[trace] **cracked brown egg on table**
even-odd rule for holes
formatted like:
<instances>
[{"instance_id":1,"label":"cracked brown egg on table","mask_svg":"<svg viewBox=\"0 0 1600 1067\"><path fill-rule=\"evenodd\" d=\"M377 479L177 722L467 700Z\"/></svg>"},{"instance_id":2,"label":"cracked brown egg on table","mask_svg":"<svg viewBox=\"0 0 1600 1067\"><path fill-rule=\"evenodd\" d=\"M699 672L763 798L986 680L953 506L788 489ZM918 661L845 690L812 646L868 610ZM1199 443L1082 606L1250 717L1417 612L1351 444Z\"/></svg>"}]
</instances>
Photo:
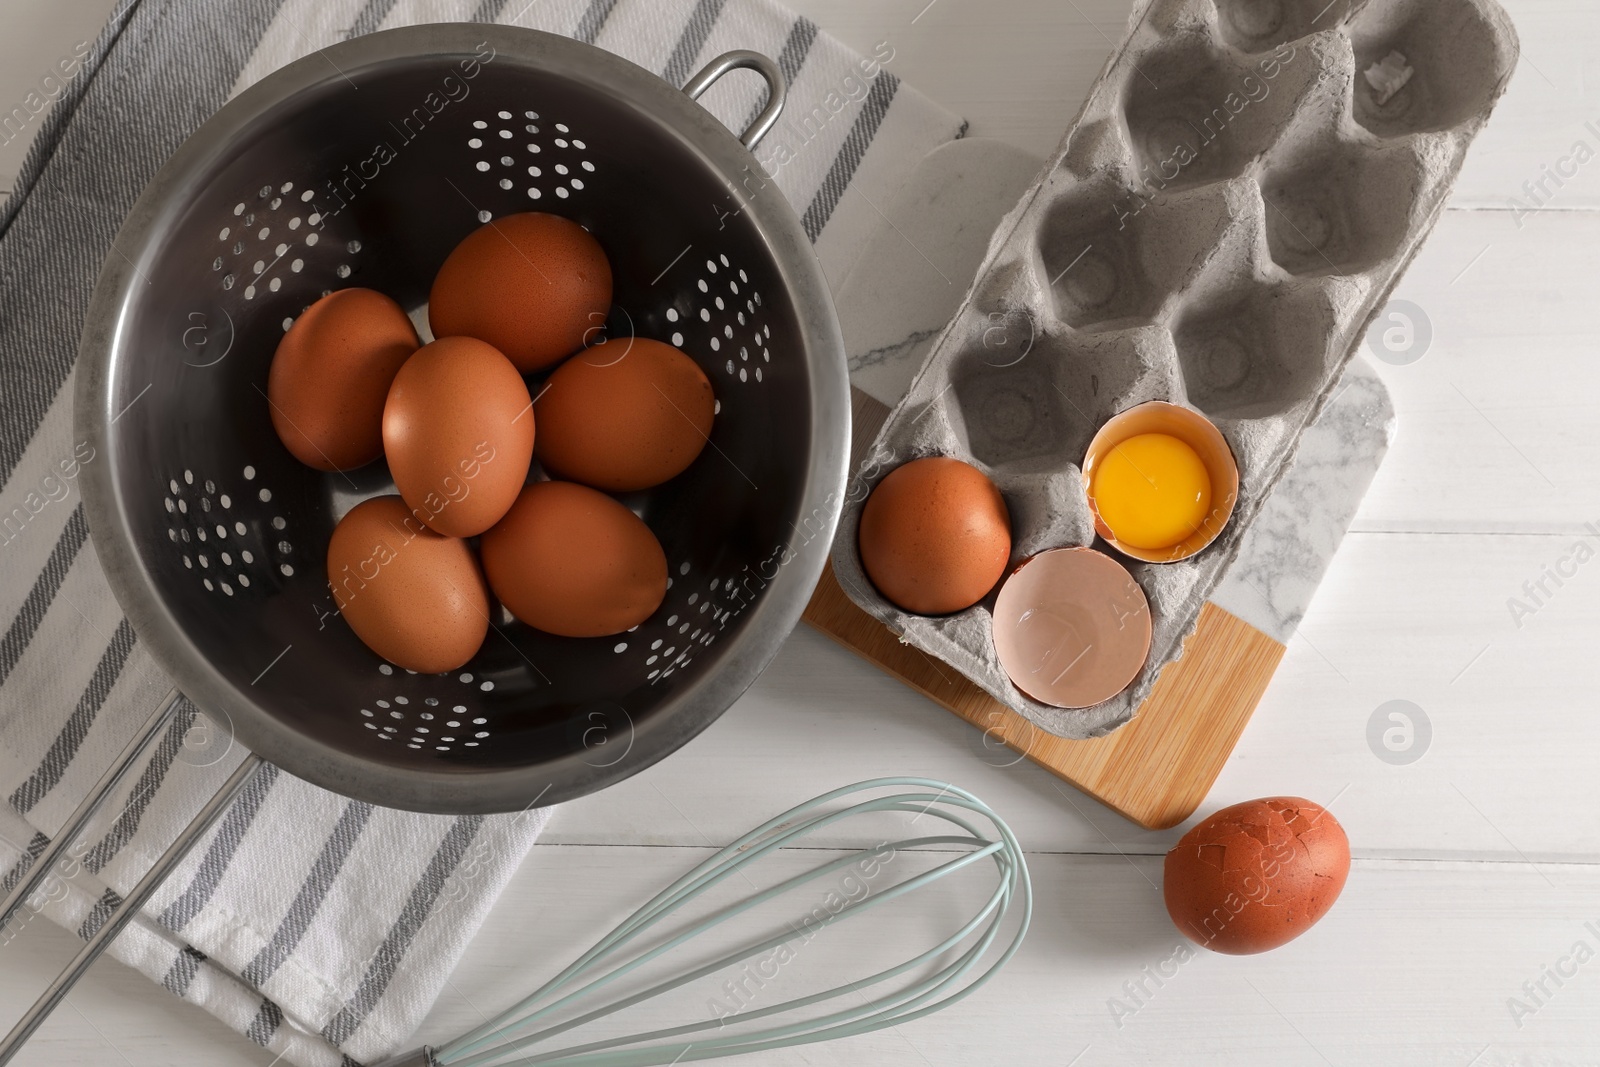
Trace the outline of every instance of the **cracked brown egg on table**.
<instances>
[{"instance_id":1,"label":"cracked brown egg on table","mask_svg":"<svg viewBox=\"0 0 1600 1067\"><path fill-rule=\"evenodd\" d=\"M1167 855L1164 868L1164 896L1168 911L1180 931L1199 945L1224 954L1252 954L1276 948L1300 936L1328 912L1344 887L1351 866L1348 839L1336 819L1318 804L1296 797L1274 797L1243 802L1220 810L1187 832Z\"/></svg>"}]
</instances>

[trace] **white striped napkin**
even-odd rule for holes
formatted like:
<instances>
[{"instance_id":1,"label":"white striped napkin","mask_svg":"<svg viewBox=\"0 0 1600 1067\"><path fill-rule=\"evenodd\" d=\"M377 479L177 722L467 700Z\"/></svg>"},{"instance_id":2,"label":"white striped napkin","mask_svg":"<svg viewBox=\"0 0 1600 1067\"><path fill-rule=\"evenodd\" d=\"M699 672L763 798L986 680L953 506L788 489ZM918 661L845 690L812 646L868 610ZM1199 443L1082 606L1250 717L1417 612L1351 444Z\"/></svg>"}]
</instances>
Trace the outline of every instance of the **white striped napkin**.
<instances>
[{"instance_id":1,"label":"white striped napkin","mask_svg":"<svg viewBox=\"0 0 1600 1067\"><path fill-rule=\"evenodd\" d=\"M767 0L123 0L77 78L46 118L12 197L0 212L0 680L0 860L9 886L38 851L170 687L124 620L101 575L75 485L81 466L97 461L71 437L72 364L89 293L116 229L144 184L177 145L232 94L292 59L354 34L424 21L503 21L568 34L622 54L679 85L713 55L732 48L754 48L776 57L792 86L787 114L757 153L801 215L835 287L852 265L876 212L928 150L961 134L958 120L905 86L891 73L892 47L861 57ZM487 818L427 817L354 803L266 767L117 943L112 953L291 1063L322 1066L380 1058L399 1047L420 1021L480 921L547 821L548 811ZM44 917L86 935L242 757L188 704L73 854L78 874L37 898L13 925ZM760 104L753 78L714 86L703 102L733 129L743 129Z\"/></svg>"}]
</instances>

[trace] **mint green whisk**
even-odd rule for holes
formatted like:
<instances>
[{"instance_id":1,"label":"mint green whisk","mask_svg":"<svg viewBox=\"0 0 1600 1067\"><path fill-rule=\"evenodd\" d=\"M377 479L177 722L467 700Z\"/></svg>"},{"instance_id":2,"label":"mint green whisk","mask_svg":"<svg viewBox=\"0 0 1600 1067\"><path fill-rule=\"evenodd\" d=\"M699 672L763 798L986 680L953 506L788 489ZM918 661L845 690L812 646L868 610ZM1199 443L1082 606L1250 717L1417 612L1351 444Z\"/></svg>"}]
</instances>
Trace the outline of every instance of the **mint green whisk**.
<instances>
[{"instance_id":1,"label":"mint green whisk","mask_svg":"<svg viewBox=\"0 0 1600 1067\"><path fill-rule=\"evenodd\" d=\"M1006 823L973 794L952 785L920 778L881 778L834 790L784 812L722 849L668 887L541 988L489 1022L440 1047L420 1049L388 1062L384 1067L485 1067L520 1064L554 1067L649 1067L724 1057L848 1037L907 1023L957 1003L984 985L1018 951L1031 919L1032 892L1022 850ZM561 1035L805 938L800 926L749 940L709 961L625 995L613 988L621 981L721 925L816 880L862 865L882 866L898 852L924 849L956 850L960 854L935 867L811 917L815 929L850 921L987 860L998 877L990 895L953 934L902 962L831 989L740 1012L732 1022L714 1017L654 1031L557 1048L550 1041ZM761 890L746 875L752 864L821 830L856 816L882 812L908 813L913 825L929 818L942 833L907 838L852 852ZM651 938L667 920L737 874L754 890L656 944ZM842 799L870 793L879 794L839 807Z\"/></svg>"}]
</instances>

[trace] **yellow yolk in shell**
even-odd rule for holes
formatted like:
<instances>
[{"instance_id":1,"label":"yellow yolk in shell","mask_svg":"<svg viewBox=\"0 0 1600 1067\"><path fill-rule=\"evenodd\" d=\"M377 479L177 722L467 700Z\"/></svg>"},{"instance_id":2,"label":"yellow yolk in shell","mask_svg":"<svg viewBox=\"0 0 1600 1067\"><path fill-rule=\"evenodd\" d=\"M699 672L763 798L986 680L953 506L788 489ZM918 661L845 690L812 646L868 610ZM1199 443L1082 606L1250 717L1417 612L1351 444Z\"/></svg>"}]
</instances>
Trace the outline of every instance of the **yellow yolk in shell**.
<instances>
[{"instance_id":1,"label":"yellow yolk in shell","mask_svg":"<svg viewBox=\"0 0 1600 1067\"><path fill-rule=\"evenodd\" d=\"M1107 453L1092 476L1091 492L1100 517L1117 541L1140 550L1155 551L1179 546L1199 529L1211 511L1211 477L1196 450L1169 434L1147 433L1128 438Z\"/></svg>"}]
</instances>

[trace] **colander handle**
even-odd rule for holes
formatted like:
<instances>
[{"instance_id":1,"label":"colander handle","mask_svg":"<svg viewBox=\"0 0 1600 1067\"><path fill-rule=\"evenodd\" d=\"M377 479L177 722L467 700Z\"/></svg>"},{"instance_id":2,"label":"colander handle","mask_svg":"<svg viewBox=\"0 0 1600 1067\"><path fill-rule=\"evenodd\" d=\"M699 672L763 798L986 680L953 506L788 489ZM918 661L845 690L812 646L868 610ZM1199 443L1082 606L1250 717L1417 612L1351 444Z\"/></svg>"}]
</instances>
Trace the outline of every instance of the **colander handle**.
<instances>
[{"instance_id":1,"label":"colander handle","mask_svg":"<svg viewBox=\"0 0 1600 1067\"><path fill-rule=\"evenodd\" d=\"M776 62L762 53L749 50L733 50L716 57L684 85L682 91L692 99L697 99L714 83L729 72L738 69L751 69L760 74L767 83L769 92L766 104L753 122L740 136L741 143L748 149L753 150L777 122L786 102L787 87L785 78Z\"/></svg>"}]
</instances>

